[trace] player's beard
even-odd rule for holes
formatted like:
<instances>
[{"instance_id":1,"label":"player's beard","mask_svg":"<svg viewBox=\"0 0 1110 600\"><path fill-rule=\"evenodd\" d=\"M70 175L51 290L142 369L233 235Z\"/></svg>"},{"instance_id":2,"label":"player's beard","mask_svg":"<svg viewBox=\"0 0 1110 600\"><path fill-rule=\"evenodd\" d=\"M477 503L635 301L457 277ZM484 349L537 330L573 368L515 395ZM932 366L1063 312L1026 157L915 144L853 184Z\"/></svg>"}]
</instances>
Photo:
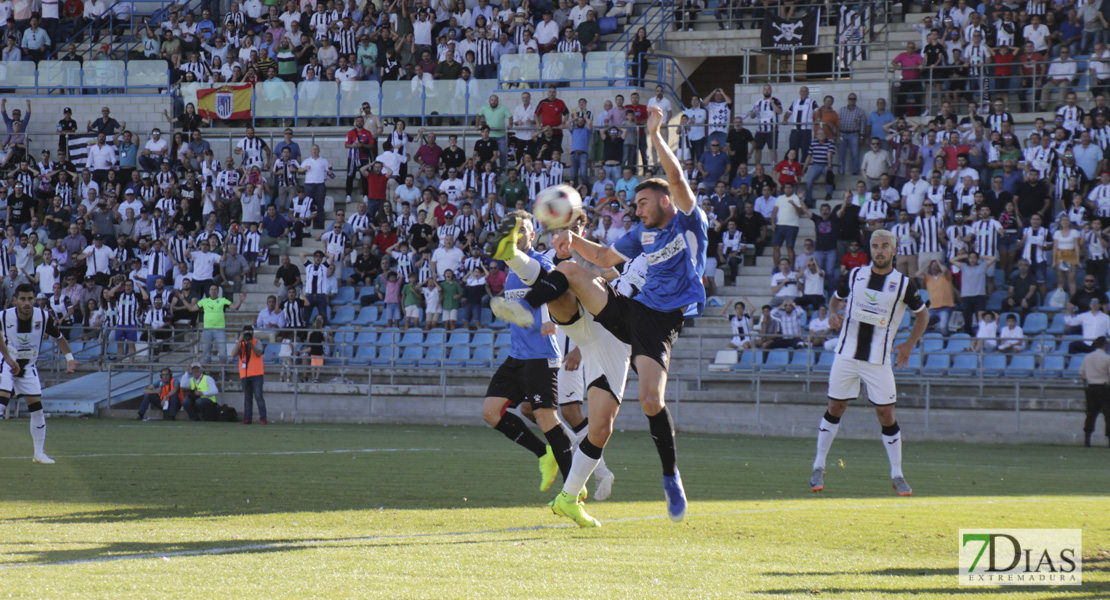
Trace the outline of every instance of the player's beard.
<instances>
[{"instance_id":1,"label":"player's beard","mask_svg":"<svg viewBox=\"0 0 1110 600\"><path fill-rule=\"evenodd\" d=\"M890 268L893 261L893 257L891 256L877 253L872 256L872 262L874 266L880 269L885 269Z\"/></svg>"}]
</instances>

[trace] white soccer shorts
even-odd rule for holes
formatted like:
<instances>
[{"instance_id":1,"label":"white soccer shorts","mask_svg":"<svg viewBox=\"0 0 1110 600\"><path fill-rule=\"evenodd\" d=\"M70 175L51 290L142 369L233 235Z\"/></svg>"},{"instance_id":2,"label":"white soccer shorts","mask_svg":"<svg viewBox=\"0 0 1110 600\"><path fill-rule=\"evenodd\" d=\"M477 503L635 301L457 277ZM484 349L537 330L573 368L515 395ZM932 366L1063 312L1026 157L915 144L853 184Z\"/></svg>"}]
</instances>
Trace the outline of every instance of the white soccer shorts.
<instances>
[{"instance_id":1,"label":"white soccer shorts","mask_svg":"<svg viewBox=\"0 0 1110 600\"><path fill-rule=\"evenodd\" d=\"M13 398L20 395L25 397L42 395L41 383L38 375L36 366L30 366L26 367L26 372L20 377L13 376L9 367L5 364L2 373L0 373L0 391L6 392Z\"/></svg>"},{"instance_id":2,"label":"white soccer shorts","mask_svg":"<svg viewBox=\"0 0 1110 600\"><path fill-rule=\"evenodd\" d=\"M835 400L850 401L859 397L861 380L867 386L868 398L872 404L882 406L895 404L897 398L894 374L891 365L876 365L868 362L846 357L838 354L834 359L830 372L828 398Z\"/></svg>"},{"instance_id":3,"label":"white soccer shorts","mask_svg":"<svg viewBox=\"0 0 1110 600\"><path fill-rule=\"evenodd\" d=\"M564 331L578 346L582 355L580 369L586 386L603 376L618 403L623 399L630 363L631 347L621 342L610 332L595 321L594 316L579 303L578 308L579 319L569 325L559 325Z\"/></svg>"},{"instance_id":4,"label":"white soccer shorts","mask_svg":"<svg viewBox=\"0 0 1110 600\"><path fill-rule=\"evenodd\" d=\"M558 372L558 403L561 405L575 403L580 403L584 401L585 386L584 365L584 356L582 362L576 370L570 372L566 368L566 361L564 356L563 365Z\"/></svg>"}]
</instances>

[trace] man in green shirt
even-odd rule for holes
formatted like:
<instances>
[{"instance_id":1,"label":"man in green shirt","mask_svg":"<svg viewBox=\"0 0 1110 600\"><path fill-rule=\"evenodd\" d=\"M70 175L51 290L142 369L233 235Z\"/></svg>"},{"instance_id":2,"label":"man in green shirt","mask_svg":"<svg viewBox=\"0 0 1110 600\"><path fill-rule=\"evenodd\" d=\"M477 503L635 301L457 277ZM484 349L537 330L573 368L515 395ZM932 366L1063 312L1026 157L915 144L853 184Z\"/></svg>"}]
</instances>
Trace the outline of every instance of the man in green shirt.
<instances>
[{"instance_id":1,"label":"man in green shirt","mask_svg":"<svg viewBox=\"0 0 1110 600\"><path fill-rule=\"evenodd\" d=\"M517 201L523 199L526 203L528 199L527 188L523 180L519 178L518 170L514 168L508 171L508 179L501 184L499 191L500 196L508 209L511 210L515 209Z\"/></svg>"},{"instance_id":2,"label":"man in green shirt","mask_svg":"<svg viewBox=\"0 0 1110 600\"><path fill-rule=\"evenodd\" d=\"M498 143L500 170L506 170L508 151L508 130L512 122L512 113L507 107L500 105L498 96L495 94L490 96L488 105L479 110L475 123L476 129L481 130L483 124L489 127L490 137Z\"/></svg>"},{"instance_id":3,"label":"man in green shirt","mask_svg":"<svg viewBox=\"0 0 1110 600\"><path fill-rule=\"evenodd\" d=\"M581 48L586 52L596 51L598 48L600 33L599 23L596 19L596 15L592 9L587 12L586 20L579 25L576 31Z\"/></svg>"},{"instance_id":4,"label":"man in green shirt","mask_svg":"<svg viewBox=\"0 0 1110 600\"><path fill-rule=\"evenodd\" d=\"M444 326L447 331L451 331L455 328L455 324L464 289L455 276L455 272L451 270L447 270L444 274L445 279L440 283L443 313Z\"/></svg>"},{"instance_id":5,"label":"man in green shirt","mask_svg":"<svg viewBox=\"0 0 1110 600\"><path fill-rule=\"evenodd\" d=\"M234 305L226 298L220 297L220 287L214 284L209 287L209 295L196 303L196 307L203 312L203 328L201 334L201 343L203 362L209 362L214 348L220 361L225 360L226 346L226 339L224 330L226 321L225 310L238 310L247 295L243 293Z\"/></svg>"},{"instance_id":6,"label":"man in green shirt","mask_svg":"<svg viewBox=\"0 0 1110 600\"><path fill-rule=\"evenodd\" d=\"M449 49L446 53L445 59L437 64L434 75L435 80L454 81L460 77L462 68L462 64L454 60L454 51Z\"/></svg>"}]
</instances>

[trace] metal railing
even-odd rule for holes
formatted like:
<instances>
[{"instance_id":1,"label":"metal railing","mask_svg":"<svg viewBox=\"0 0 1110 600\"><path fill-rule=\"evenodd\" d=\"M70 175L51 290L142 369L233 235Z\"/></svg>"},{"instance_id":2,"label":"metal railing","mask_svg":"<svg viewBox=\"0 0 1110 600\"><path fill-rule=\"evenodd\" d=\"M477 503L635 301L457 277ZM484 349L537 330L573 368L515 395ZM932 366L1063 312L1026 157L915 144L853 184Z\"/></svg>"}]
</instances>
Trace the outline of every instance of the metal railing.
<instances>
[{"instance_id":1,"label":"metal railing","mask_svg":"<svg viewBox=\"0 0 1110 600\"><path fill-rule=\"evenodd\" d=\"M289 385L283 390L293 394L295 415L299 396L320 394L317 382L367 386L363 393L353 386L344 392L329 391L329 395L365 393L371 404L374 385L413 384L427 387L423 395L439 395L445 400L456 397L460 379L488 376L503 359L509 336L508 331L407 331L366 327L329 329L329 351L321 366L312 366L298 351L299 342L285 356L265 349L268 377L278 376ZM934 335L922 339L914 356L973 356L975 364L966 366L967 373L932 372L928 362L918 363L912 358L909 369L895 369L901 397L924 409L925 429L930 429L930 411L939 407L962 410L1012 410L1020 428L1022 412L1071 411L1081 406L1081 384L1074 370L1073 358L1046 348L1031 348L1008 359L1023 362L1032 357L1034 365L1022 377L1013 377L1002 364L1008 357L992 351L949 351L937 344L967 344L971 338L956 335L942 339ZM672 358L668 403L699 398L698 394L728 389L735 393L735 403L755 403L757 414L764 403L782 404L781 393L792 389L819 396L828 376L832 353L813 346L790 349L745 351L759 360L722 370L711 369L710 356L726 346L729 335L699 332L699 336L684 336ZM105 360L96 366L109 373L108 397L112 397L111 373L147 371L152 379L167 365L177 373L198 357L192 353L180 351L162 355L159 363L142 356L129 361ZM206 366L225 394L238 377L236 361L231 357ZM490 357L471 361L450 358L455 348L461 348L473 355L480 349ZM1051 357L1063 357L1064 367L1052 372ZM696 337L696 359L690 360L689 337ZM362 348L374 348L375 355L388 358L369 359ZM818 400L799 397L792 403L812 403ZM360 336L375 336L376 342L359 342ZM978 389L977 395L967 398L968 388ZM636 387L631 382L627 389L633 394ZM235 336L228 332L229 345Z\"/></svg>"},{"instance_id":2,"label":"metal railing","mask_svg":"<svg viewBox=\"0 0 1110 600\"><path fill-rule=\"evenodd\" d=\"M48 60L56 58L60 53L64 53L69 44L77 44L77 40L87 36L90 43L78 54L88 61L99 49L92 42L101 37L104 29L109 29L104 45L108 46L108 57L121 50L126 54L140 42L135 28L142 25L142 20L172 6L179 6L182 15L189 10L189 5L197 0L187 0L182 3L171 0L118 0L107 7L102 19L88 23L69 34L65 41L55 40L54 50L46 56ZM128 19L120 19L116 16L115 9L117 5L126 5L129 9ZM117 36L114 29L126 27L128 33Z\"/></svg>"},{"instance_id":3,"label":"metal railing","mask_svg":"<svg viewBox=\"0 0 1110 600\"><path fill-rule=\"evenodd\" d=\"M640 15L630 22L616 39L609 44L609 50L627 54L632 41L636 36L637 31L642 27L646 30L647 38L654 44L663 44L665 34L673 19L673 8L674 0L655 0L649 5L644 7Z\"/></svg>"}]
</instances>

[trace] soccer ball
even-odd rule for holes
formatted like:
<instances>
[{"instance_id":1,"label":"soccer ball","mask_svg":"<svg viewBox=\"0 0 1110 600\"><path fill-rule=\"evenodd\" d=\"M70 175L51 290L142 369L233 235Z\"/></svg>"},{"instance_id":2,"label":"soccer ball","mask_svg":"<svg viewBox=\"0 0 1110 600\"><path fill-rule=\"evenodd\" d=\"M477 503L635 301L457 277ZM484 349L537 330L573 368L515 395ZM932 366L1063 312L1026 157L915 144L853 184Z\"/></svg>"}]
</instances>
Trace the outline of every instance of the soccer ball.
<instances>
[{"instance_id":1,"label":"soccer ball","mask_svg":"<svg viewBox=\"0 0 1110 600\"><path fill-rule=\"evenodd\" d=\"M568 227L577 218L577 212L582 208L582 200L580 195L572 186L561 184L544 189L538 195L534 204L534 213L537 219L548 229L558 229Z\"/></svg>"}]
</instances>

